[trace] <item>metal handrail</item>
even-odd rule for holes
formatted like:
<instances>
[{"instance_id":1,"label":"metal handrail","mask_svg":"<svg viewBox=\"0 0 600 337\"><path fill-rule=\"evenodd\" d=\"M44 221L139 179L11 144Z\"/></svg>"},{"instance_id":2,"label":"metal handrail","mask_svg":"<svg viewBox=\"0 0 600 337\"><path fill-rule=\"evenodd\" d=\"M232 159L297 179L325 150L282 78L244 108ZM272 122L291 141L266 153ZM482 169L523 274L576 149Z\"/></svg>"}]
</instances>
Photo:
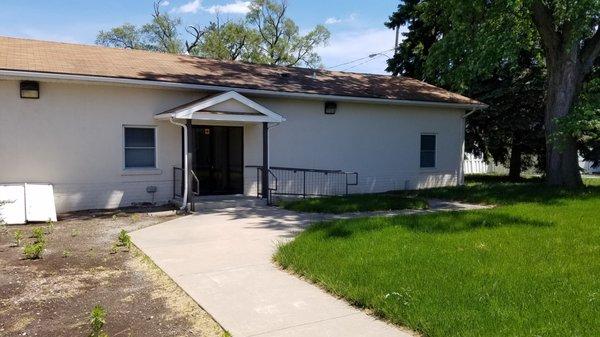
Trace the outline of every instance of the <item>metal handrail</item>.
<instances>
[{"instance_id":1,"label":"metal handrail","mask_svg":"<svg viewBox=\"0 0 600 337\"><path fill-rule=\"evenodd\" d=\"M193 189L192 190L193 194L197 196L199 195L200 184L199 180L197 176L193 170L190 170L191 176L194 181L195 179L196 185L196 189L195 193Z\"/></svg>"},{"instance_id":2,"label":"metal handrail","mask_svg":"<svg viewBox=\"0 0 600 337\"><path fill-rule=\"evenodd\" d=\"M267 188L269 195L267 196L268 202L269 203L270 203L270 199L272 192L272 191L276 191L278 188L278 179L271 169L269 169L267 173L272 179L276 185L272 188L270 182L267 182ZM262 185L261 176L262 178L261 172L263 167L261 166L254 165L250 166L249 164L248 168L256 168L257 170L257 182L260 182ZM257 188L257 197L261 198L262 194L261 187L260 189L258 185Z\"/></svg>"},{"instance_id":3,"label":"metal handrail","mask_svg":"<svg viewBox=\"0 0 600 337\"><path fill-rule=\"evenodd\" d=\"M268 180L268 186L268 202L271 202L272 195L279 195L300 196L305 197L310 196L320 196L349 194L349 187L359 185L358 172L349 172L341 170L315 169L288 167L283 167L273 166L269 168L270 180L274 181L275 185L274 188ZM324 188L316 188L317 191L314 191L316 186L321 183L314 175L307 177L307 173L313 173L322 174L326 176L332 175L335 177L327 178L329 182L338 180L339 188L332 188L328 185ZM245 167L257 169L257 183L262 184L261 174L263 167L259 165L249 165ZM292 185L292 192L289 188L279 191L279 181L282 179ZM261 188L257 188L257 197L262 197ZM289 179L289 174L284 174L289 171L293 176L289 181L284 179ZM277 173L273 171L281 171L282 177L278 177ZM310 188L306 185L308 181L312 182ZM297 184L301 181L301 191ZM337 174L341 177L336 178ZM302 174L297 177L296 174ZM335 193L336 190L340 192Z\"/></svg>"},{"instance_id":4,"label":"metal handrail","mask_svg":"<svg viewBox=\"0 0 600 337\"><path fill-rule=\"evenodd\" d=\"M268 184L268 192L269 194L267 200L267 202L270 206L272 203L272 199L273 191L277 191L278 187L278 180L277 176L273 173L271 169L270 170L269 168L268 173L273 179L275 183L275 187L273 189L270 185L272 184Z\"/></svg>"},{"instance_id":5,"label":"metal handrail","mask_svg":"<svg viewBox=\"0 0 600 337\"><path fill-rule=\"evenodd\" d=\"M357 172L346 172L342 170L317 169L298 168L292 167L286 167L270 166L269 169L272 170L285 170L289 171L306 172L327 173L348 173L348 174L352 173L353 174ZM250 168L262 168L262 166L258 165L248 165L245 167Z\"/></svg>"},{"instance_id":6,"label":"metal handrail","mask_svg":"<svg viewBox=\"0 0 600 337\"><path fill-rule=\"evenodd\" d=\"M268 188L271 190L275 190L275 192L278 188L278 179L276 175L275 175L271 169L270 170L269 168L268 173L272 178L275 184L274 188L273 186L272 188L270 183L268 184Z\"/></svg>"}]
</instances>

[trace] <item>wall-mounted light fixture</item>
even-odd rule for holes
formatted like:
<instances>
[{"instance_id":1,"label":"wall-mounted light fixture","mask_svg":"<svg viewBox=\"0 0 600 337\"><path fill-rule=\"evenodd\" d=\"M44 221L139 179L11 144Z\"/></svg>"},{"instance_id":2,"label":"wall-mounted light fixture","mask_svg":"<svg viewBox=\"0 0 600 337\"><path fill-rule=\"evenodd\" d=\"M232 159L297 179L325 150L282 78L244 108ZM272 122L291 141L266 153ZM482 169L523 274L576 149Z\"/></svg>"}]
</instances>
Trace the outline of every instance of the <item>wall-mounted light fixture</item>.
<instances>
[{"instance_id":1,"label":"wall-mounted light fixture","mask_svg":"<svg viewBox=\"0 0 600 337\"><path fill-rule=\"evenodd\" d=\"M20 97L24 99L39 99L39 83L35 81L23 81L21 82L20 83Z\"/></svg>"},{"instance_id":2,"label":"wall-mounted light fixture","mask_svg":"<svg viewBox=\"0 0 600 337\"><path fill-rule=\"evenodd\" d=\"M337 103L335 102L325 102L324 110L325 114L335 114L337 109Z\"/></svg>"}]
</instances>

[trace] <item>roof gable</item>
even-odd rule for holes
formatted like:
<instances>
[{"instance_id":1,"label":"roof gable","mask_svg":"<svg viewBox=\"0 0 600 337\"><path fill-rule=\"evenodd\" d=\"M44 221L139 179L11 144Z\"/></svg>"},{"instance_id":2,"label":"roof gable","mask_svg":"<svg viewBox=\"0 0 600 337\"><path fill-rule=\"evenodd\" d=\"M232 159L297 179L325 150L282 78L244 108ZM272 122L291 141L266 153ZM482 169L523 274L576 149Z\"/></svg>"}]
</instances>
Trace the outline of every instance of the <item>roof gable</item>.
<instances>
[{"instance_id":1,"label":"roof gable","mask_svg":"<svg viewBox=\"0 0 600 337\"><path fill-rule=\"evenodd\" d=\"M216 112L235 113L243 113L254 114L258 113L258 111L234 99L229 99L222 102L206 108L203 110L208 111Z\"/></svg>"},{"instance_id":2,"label":"roof gable","mask_svg":"<svg viewBox=\"0 0 600 337\"><path fill-rule=\"evenodd\" d=\"M210 96L185 104L156 115L155 119L166 119L170 118L179 119L208 120L230 121L251 122L284 122L285 118L263 106L234 91L230 91L223 93Z\"/></svg>"}]
</instances>

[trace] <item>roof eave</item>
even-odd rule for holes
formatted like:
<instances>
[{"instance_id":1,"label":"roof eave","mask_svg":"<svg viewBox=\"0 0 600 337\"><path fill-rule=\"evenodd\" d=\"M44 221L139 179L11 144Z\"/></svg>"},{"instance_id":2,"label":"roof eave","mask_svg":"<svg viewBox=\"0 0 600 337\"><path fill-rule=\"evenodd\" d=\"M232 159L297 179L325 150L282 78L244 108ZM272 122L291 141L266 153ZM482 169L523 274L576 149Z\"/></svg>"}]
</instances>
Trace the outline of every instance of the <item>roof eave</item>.
<instances>
[{"instance_id":1,"label":"roof eave","mask_svg":"<svg viewBox=\"0 0 600 337\"><path fill-rule=\"evenodd\" d=\"M428 101L387 99L387 98L366 97L335 95L329 95L308 93L288 92L259 89L252 89L229 86L222 86L184 83L163 81L101 76L55 73L28 71L4 69L0 69L0 77L38 79L45 79L102 83L167 88L174 89L193 89L218 92L223 91L235 91L244 94L253 94L276 97L285 97L301 99L335 100L335 101L363 103L386 104L413 106L432 107L462 109L468 110L473 109L486 109L488 105L481 103L455 103Z\"/></svg>"}]
</instances>

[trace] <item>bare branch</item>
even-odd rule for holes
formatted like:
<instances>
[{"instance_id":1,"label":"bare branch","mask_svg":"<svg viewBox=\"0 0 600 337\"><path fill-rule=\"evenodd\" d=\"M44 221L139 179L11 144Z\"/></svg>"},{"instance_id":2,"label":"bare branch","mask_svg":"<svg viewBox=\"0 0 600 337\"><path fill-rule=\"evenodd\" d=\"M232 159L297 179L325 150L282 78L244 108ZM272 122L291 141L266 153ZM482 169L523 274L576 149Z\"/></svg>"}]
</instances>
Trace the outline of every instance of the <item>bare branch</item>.
<instances>
[{"instance_id":1,"label":"bare branch","mask_svg":"<svg viewBox=\"0 0 600 337\"><path fill-rule=\"evenodd\" d=\"M194 42L190 43L187 41L185 41L186 49L188 54L196 47L198 46L199 42L204 34L205 34L206 30L201 30L199 27L190 25L190 26L186 27L186 32L193 36L193 41Z\"/></svg>"},{"instance_id":2,"label":"bare branch","mask_svg":"<svg viewBox=\"0 0 600 337\"><path fill-rule=\"evenodd\" d=\"M241 40L235 45L233 50L230 56L231 58L231 60L235 60L240 56L243 49L246 43L246 40L247 36L245 35L243 35Z\"/></svg>"},{"instance_id":3,"label":"bare branch","mask_svg":"<svg viewBox=\"0 0 600 337\"><path fill-rule=\"evenodd\" d=\"M163 15L160 10L161 4L164 0L159 0L154 2L154 13L152 14L154 25L158 30L157 34L156 34L160 44L165 51L175 52L172 48L171 42L177 39L177 32L173 29L172 24L173 24L169 19L168 15L166 14Z\"/></svg>"}]
</instances>

